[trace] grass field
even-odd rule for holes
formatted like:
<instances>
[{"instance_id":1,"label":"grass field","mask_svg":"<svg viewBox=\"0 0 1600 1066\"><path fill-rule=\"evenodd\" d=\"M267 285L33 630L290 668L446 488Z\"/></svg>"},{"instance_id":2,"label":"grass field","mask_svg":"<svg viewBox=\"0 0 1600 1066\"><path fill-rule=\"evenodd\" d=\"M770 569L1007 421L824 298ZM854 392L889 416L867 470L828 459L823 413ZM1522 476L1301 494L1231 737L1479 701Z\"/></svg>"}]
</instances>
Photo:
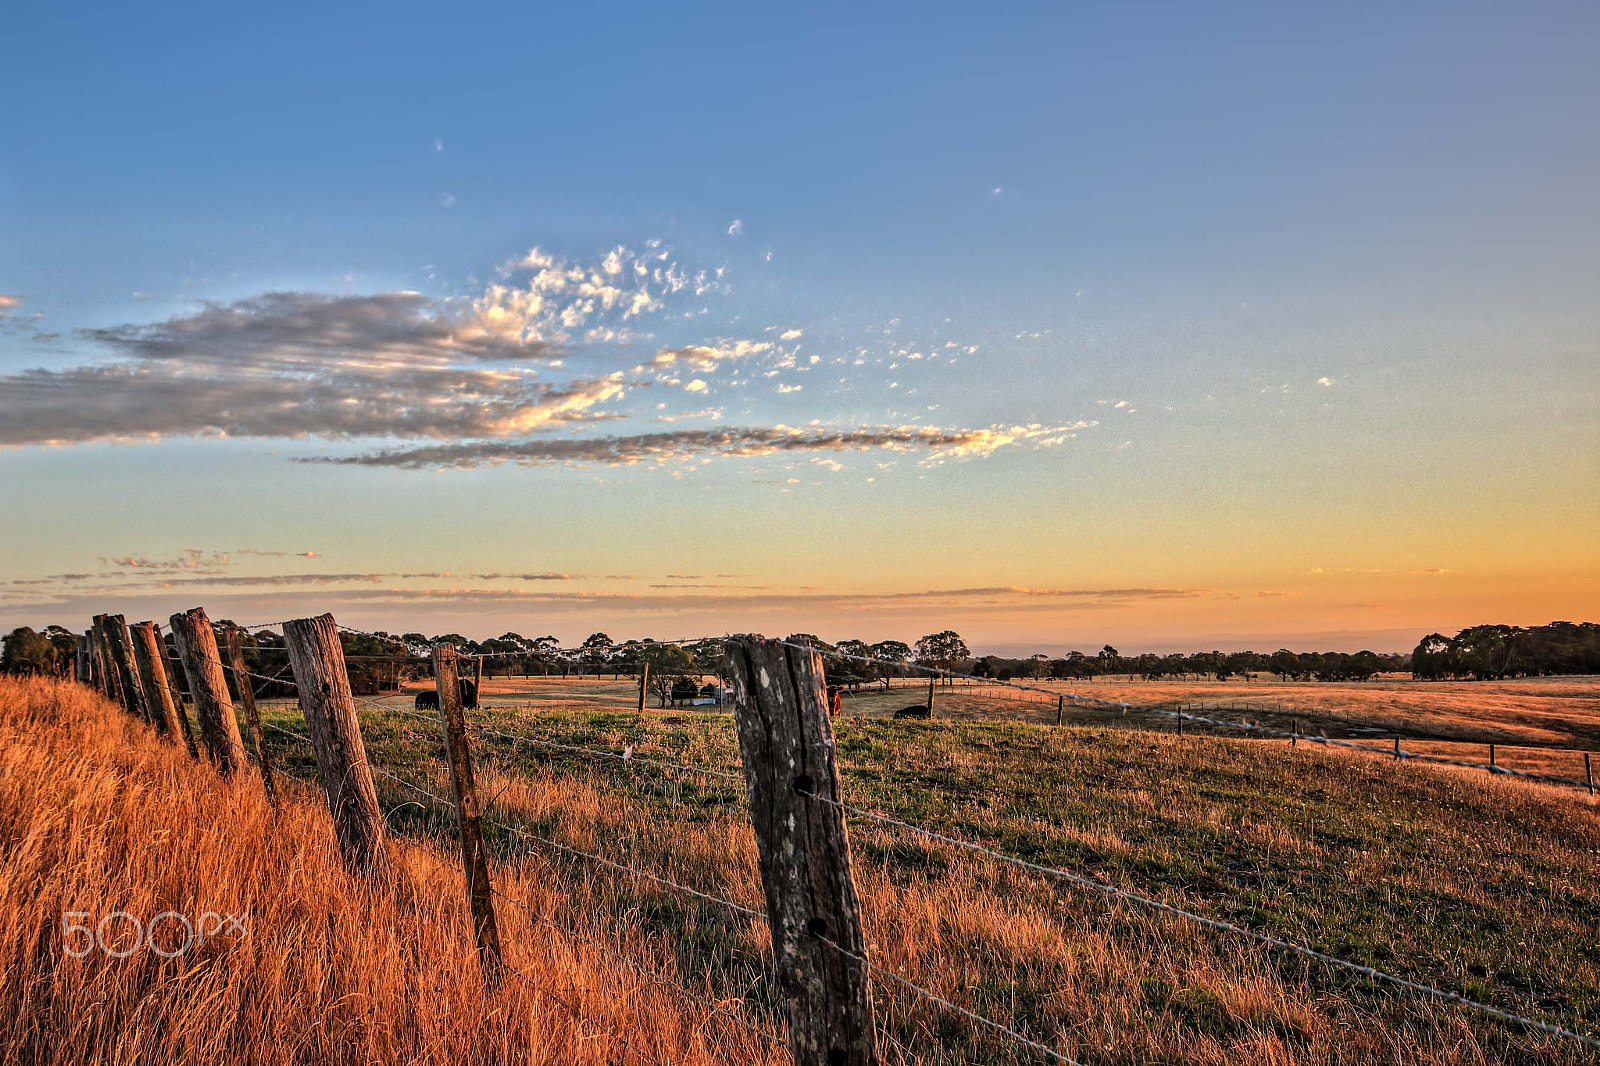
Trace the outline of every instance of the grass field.
<instances>
[{"instance_id":1,"label":"grass field","mask_svg":"<svg viewBox=\"0 0 1600 1066\"><path fill-rule=\"evenodd\" d=\"M490 1033L473 1038L454 1025L481 1001L456 888L450 814L383 776L377 782L415 885L366 897L338 873L318 796L305 788L275 823L246 782L226 786L87 696L8 683L0 692L6 739L0 810L8 885L2 898L6 1061L216 1061L222 1049L245 1061L646 1061L619 1041L666 1062L780 1062L744 1029L502 904L510 959L536 983L582 1007L584 1020L515 981L490 998ZM861 701L836 726L847 800L1405 976L1585 1032L1600 1032L1600 807L1574 791L1321 749L1128 729L1120 720L1058 729L1023 721L884 722ZM1573 1063L1598 1061L1590 1049L1388 989L1325 966L1100 897L972 854L855 820L850 826L872 957L955 1002L1003 1022L1087 1063ZM763 905L742 791L731 783L506 740L475 731L497 883L537 911L613 947L762 1029L782 1027L763 925L632 875L525 840L521 829L756 908ZM634 712L629 682L488 685L480 725L540 740L737 769L731 719L713 709ZM198 972L57 959L59 911L102 908L131 897L146 910L212 897L248 903L256 916L248 941L222 945ZM1041 1060L884 981L875 990L890 1062L1037 1062ZM405 713L362 706L363 732L374 765L448 796L435 727ZM301 742L272 732L272 752L293 776L316 773ZM274 704L266 719L299 732L298 711ZM356 899L377 917L347 927Z\"/></svg>"},{"instance_id":2,"label":"grass field","mask_svg":"<svg viewBox=\"0 0 1600 1066\"><path fill-rule=\"evenodd\" d=\"M1600 677L1539 678L1500 682L1419 682L1394 677L1365 683L1287 683L1261 676L1251 682L1025 682L1053 692L1074 692L1131 705L1125 714L1066 702L1065 721L1073 724L1174 732L1174 718L1144 709L1172 710L1180 705L1210 717L1254 722L1288 731L1297 719L1302 732L1356 740L1382 747L1400 735L1406 750L1476 762L1488 761L1488 744L1496 744L1496 764L1583 781L1583 750L1600 753ZM493 678L485 683L484 699L487 706L519 705L537 709L615 711L637 707L637 685L631 678ZM935 704L938 718L959 721L1008 721L1054 724L1057 700L1050 693L1021 691L997 685L961 682L936 687ZM890 688L867 686L844 698L845 717L889 718L899 708L926 701L926 680L895 679ZM402 707L410 700L408 694L380 701ZM1207 733L1207 727L1189 725L1186 731Z\"/></svg>"}]
</instances>

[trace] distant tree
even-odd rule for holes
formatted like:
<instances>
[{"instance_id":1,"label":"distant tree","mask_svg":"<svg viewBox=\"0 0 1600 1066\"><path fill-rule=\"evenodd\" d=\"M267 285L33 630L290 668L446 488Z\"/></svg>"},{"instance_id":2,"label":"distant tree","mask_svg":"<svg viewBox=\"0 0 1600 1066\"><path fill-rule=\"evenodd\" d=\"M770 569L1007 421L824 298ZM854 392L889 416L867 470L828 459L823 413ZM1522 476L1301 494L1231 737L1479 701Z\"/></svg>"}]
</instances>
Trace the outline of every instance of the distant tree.
<instances>
[{"instance_id":1,"label":"distant tree","mask_svg":"<svg viewBox=\"0 0 1600 1066\"><path fill-rule=\"evenodd\" d=\"M1285 681L1301 677L1303 672L1303 667L1299 655L1287 649L1281 648L1270 656L1268 661L1270 669Z\"/></svg>"},{"instance_id":2,"label":"distant tree","mask_svg":"<svg viewBox=\"0 0 1600 1066\"><path fill-rule=\"evenodd\" d=\"M913 654L912 648L904 642L896 640L886 640L874 643L870 648L871 657L875 660L871 665L873 675L882 681L886 689L889 687L891 678L904 675L905 664L909 662Z\"/></svg>"},{"instance_id":3,"label":"distant tree","mask_svg":"<svg viewBox=\"0 0 1600 1066\"><path fill-rule=\"evenodd\" d=\"M598 673L609 664L614 648L614 644L611 638L603 632L595 632L585 639L577 650L578 661L581 667Z\"/></svg>"},{"instance_id":4,"label":"distant tree","mask_svg":"<svg viewBox=\"0 0 1600 1066\"><path fill-rule=\"evenodd\" d=\"M674 697L673 693L681 678L688 676L697 680L699 672L689 651L680 645L670 644L650 644L641 653L642 659L650 664L649 689L664 709Z\"/></svg>"},{"instance_id":5,"label":"distant tree","mask_svg":"<svg viewBox=\"0 0 1600 1066\"><path fill-rule=\"evenodd\" d=\"M971 657L970 650L962 638L954 630L945 630L919 638L913 649L914 660L920 665L939 670L950 671Z\"/></svg>"},{"instance_id":6,"label":"distant tree","mask_svg":"<svg viewBox=\"0 0 1600 1066\"><path fill-rule=\"evenodd\" d=\"M9 674L55 676L61 672L57 660L57 650L46 635L24 625L13 630L4 637L4 645L0 652L0 671Z\"/></svg>"}]
</instances>

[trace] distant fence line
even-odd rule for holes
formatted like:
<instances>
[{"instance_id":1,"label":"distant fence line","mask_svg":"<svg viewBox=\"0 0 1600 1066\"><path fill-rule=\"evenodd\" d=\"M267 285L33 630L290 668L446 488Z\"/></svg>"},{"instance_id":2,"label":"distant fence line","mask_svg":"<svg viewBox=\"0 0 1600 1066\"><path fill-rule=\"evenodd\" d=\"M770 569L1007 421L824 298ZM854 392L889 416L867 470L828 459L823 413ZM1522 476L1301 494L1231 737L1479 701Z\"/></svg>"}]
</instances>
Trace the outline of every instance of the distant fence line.
<instances>
[{"instance_id":1,"label":"distant fence line","mask_svg":"<svg viewBox=\"0 0 1600 1066\"><path fill-rule=\"evenodd\" d=\"M823 655L805 643L747 637L705 638L722 640L735 693L734 706L743 775L666 760L480 728L518 743L543 745L637 772L645 768L742 783L757 844L766 908L761 911L614 859L513 826L514 836L768 924L771 935L771 966L786 1002L787 1034L782 1038L606 946L494 889L458 677L468 659L447 643L429 649L439 714L437 719L356 696L350 688L339 626L330 614L281 623L306 734L268 724L313 749L343 861L352 875L368 879L389 868L391 832L377 798L373 774L392 780L454 814L474 939L486 983L497 984L507 974L532 982L505 961L494 899L524 907L534 919L596 947L775 1045L785 1045L797 1066L874 1066L882 1060L872 1000L872 979L883 979L1047 1059L1079 1066L1077 1058L966 1008L870 960L855 887L846 815L889 826L1102 895L1295 954L1407 992L1462 1006L1546 1034L1600 1048L1594 1037L1335 956L1266 932L1239 927L1082 874L1040 864L846 802L836 761ZM225 678L230 672L240 693L264 787L274 789L273 774L254 702L254 683L281 684L285 679L249 671L242 660L238 628L226 627L220 645L203 609L172 616L182 669L200 720L205 750L222 773L242 772L246 754ZM184 743L178 707L153 625L132 641L123 616L107 614L85 635L84 678L172 743ZM357 703L438 725L453 790L447 799L367 761ZM1140 708L1194 722L1382 752L1362 745L1155 708ZM1125 710L1129 705L1071 693L1051 693L1064 700ZM989 681L938 670L930 676ZM1395 756L1448 762L1399 750Z\"/></svg>"}]
</instances>

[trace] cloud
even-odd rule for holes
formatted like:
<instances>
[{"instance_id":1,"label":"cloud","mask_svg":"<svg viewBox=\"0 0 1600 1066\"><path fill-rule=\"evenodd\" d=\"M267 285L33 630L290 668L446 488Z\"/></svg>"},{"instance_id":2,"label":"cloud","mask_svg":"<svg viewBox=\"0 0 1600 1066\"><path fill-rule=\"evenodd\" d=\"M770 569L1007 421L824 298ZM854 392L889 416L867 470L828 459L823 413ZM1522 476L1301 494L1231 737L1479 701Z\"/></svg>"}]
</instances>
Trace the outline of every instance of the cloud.
<instances>
[{"instance_id":1,"label":"cloud","mask_svg":"<svg viewBox=\"0 0 1600 1066\"><path fill-rule=\"evenodd\" d=\"M780 339L786 341L799 339L804 335L801 329L789 329L780 334Z\"/></svg>"},{"instance_id":2,"label":"cloud","mask_svg":"<svg viewBox=\"0 0 1600 1066\"><path fill-rule=\"evenodd\" d=\"M103 565L139 570L156 571L211 570L231 565L228 554L208 553L200 549L183 549L179 557L168 559L151 559L146 557L130 555L100 560Z\"/></svg>"},{"instance_id":3,"label":"cloud","mask_svg":"<svg viewBox=\"0 0 1600 1066\"><path fill-rule=\"evenodd\" d=\"M744 224L742 219L734 219L728 228L727 232L729 236L738 236L742 231Z\"/></svg>"},{"instance_id":4,"label":"cloud","mask_svg":"<svg viewBox=\"0 0 1600 1066\"><path fill-rule=\"evenodd\" d=\"M585 463L618 466L688 460L709 456L754 456L791 453L885 449L899 451L924 450L937 459L989 454L998 448L1025 443L1048 447L1065 439L1088 422L1069 426L1000 426L983 429L942 429L937 427L907 426L840 430L786 427L719 427L703 430L688 429L631 435L572 439L505 441L480 441L388 450L356 456L303 458L303 462L408 468L463 469L509 461L525 465Z\"/></svg>"},{"instance_id":5,"label":"cloud","mask_svg":"<svg viewBox=\"0 0 1600 1066\"><path fill-rule=\"evenodd\" d=\"M8 312L14 310L22 305L23 301L22 297L14 294L0 293L0 317L4 317Z\"/></svg>"}]
</instances>

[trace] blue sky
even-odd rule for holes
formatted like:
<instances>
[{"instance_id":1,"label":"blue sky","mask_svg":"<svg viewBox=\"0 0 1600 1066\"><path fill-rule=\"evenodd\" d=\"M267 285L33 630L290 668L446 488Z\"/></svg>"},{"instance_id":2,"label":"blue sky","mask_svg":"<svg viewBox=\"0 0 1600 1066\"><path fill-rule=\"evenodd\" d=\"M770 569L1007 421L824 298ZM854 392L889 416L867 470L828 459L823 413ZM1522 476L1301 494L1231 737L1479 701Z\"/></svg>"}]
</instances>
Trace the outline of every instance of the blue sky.
<instances>
[{"instance_id":1,"label":"blue sky","mask_svg":"<svg viewBox=\"0 0 1600 1066\"><path fill-rule=\"evenodd\" d=\"M107 599L315 609L411 628L656 631L684 622L888 636L945 618L994 643L1316 639L1401 645L1431 627L1593 613L1600 265L1600 12L1588 5L1364 7L889 6L440 10L415 7L37 7L12 12L0 178L0 477L21 500L76 486L50 508L7 508L0 622L74 618ZM584 312L575 280L530 316L529 293L572 271L600 281L642 279L648 307ZM117 559L179 564L192 546L214 562L169 571L210 586L139 585ZM297 388L354 412L342 431L314 404L288 420L274 414ZM520 316L509 349L462 342L490 314ZM559 572L562 596L529 599L518 582L462 574ZM422 528L415 515L466 509L474 532ZM732 429L733 436L642 441L649 434ZM373 353L405 369L406 389L392 390ZM800 562L814 518L829 550ZM605 453L546 444L622 437ZM427 389L443 390L438 418L416 414ZM377 462L327 466L294 459L364 456ZM537 420L498 416L533 396Z\"/></svg>"}]
</instances>

